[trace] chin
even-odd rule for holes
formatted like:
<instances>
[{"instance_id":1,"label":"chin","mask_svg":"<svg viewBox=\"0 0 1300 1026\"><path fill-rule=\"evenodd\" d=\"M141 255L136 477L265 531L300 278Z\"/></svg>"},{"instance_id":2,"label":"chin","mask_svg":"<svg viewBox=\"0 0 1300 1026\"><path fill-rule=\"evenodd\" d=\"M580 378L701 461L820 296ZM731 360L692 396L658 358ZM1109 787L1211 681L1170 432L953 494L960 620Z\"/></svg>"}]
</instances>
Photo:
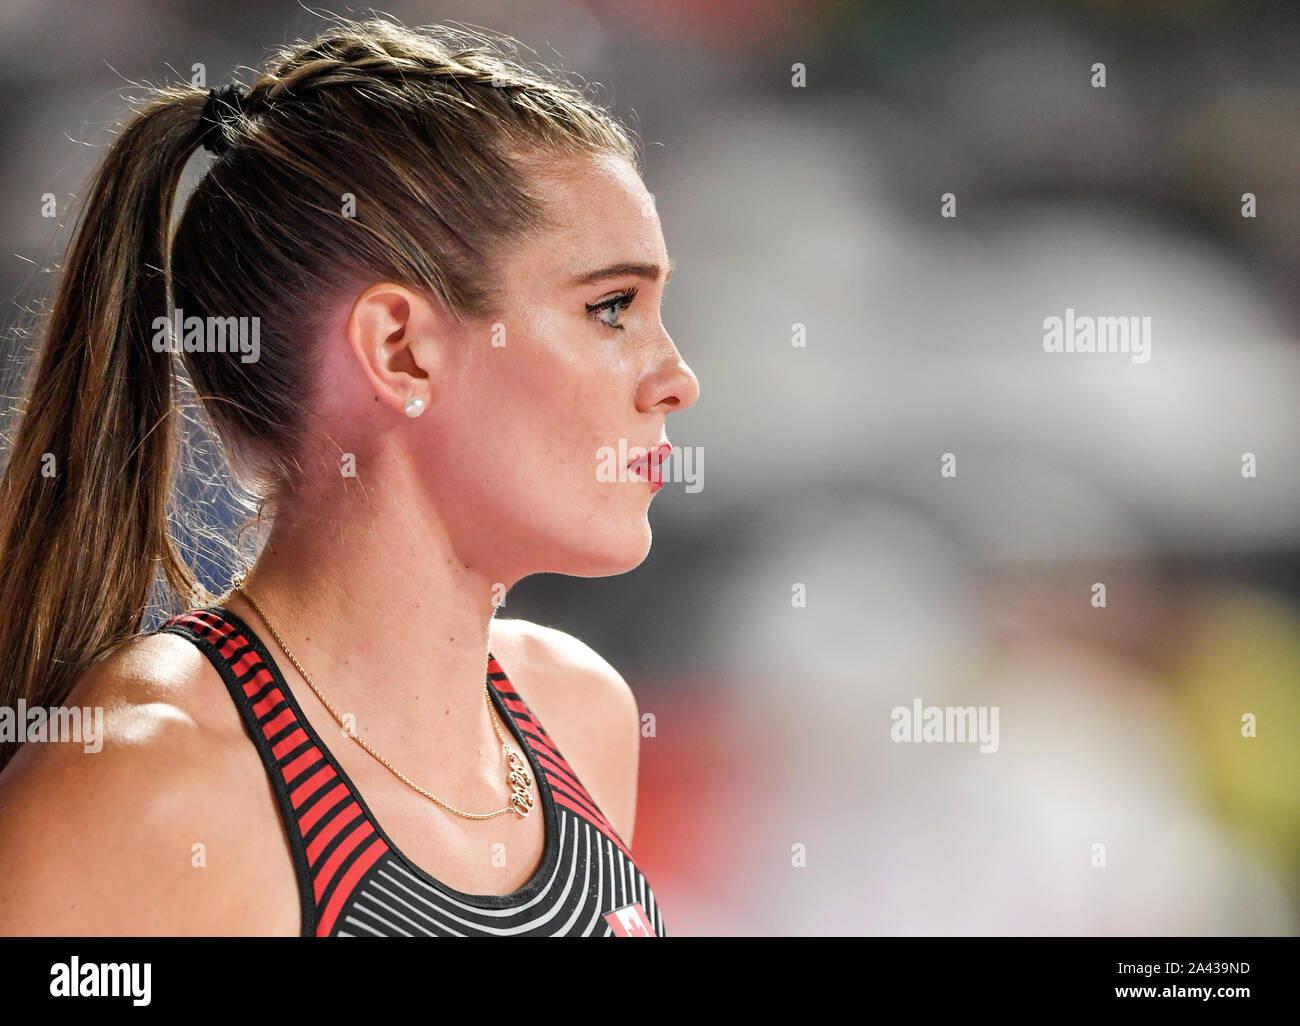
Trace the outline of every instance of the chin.
<instances>
[{"instance_id":1,"label":"chin","mask_svg":"<svg viewBox=\"0 0 1300 1026\"><path fill-rule=\"evenodd\" d=\"M614 576L634 570L644 562L651 550L652 534L649 524L643 514L639 527L616 531L607 527L594 537L588 536L570 540L570 544L563 548L563 555L554 568L545 571L580 577L599 577Z\"/></svg>"}]
</instances>

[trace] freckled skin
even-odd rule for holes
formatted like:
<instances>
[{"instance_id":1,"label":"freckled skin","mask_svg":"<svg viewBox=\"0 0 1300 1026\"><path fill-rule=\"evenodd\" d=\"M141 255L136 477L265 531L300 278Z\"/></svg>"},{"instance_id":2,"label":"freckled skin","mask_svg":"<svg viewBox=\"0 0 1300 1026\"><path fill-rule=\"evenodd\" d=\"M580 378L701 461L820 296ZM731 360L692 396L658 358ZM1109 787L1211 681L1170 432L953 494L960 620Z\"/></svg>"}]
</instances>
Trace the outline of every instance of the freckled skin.
<instances>
[{"instance_id":1,"label":"freckled skin","mask_svg":"<svg viewBox=\"0 0 1300 1026\"><path fill-rule=\"evenodd\" d=\"M501 560L529 565L532 571L599 577L628 571L643 562L652 541L647 512L653 492L645 481L600 482L597 478L597 453L603 446L652 447L665 437L665 417L696 402L700 386L662 323L660 306L669 258L654 205L634 168L620 157L571 158L559 173L535 184L559 226L541 242L510 249L500 270L507 299L503 316L505 346L492 347L493 322L473 322L458 330L455 387L441 389L425 418L427 482L464 561L472 565ZM655 263L664 269L656 283L632 274L575 287L569 281L575 274L623 262ZM632 288L639 290L630 307L589 313L586 307Z\"/></svg>"},{"instance_id":2,"label":"freckled skin","mask_svg":"<svg viewBox=\"0 0 1300 1026\"><path fill-rule=\"evenodd\" d=\"M560 225L540 242L511 248L499 272L505 292L505 347L492 347L493 323L455 323L421 293L382 281L340 301L322 343L323 383L313 405L303 487L280 512L248 583L338 709L359 711L367 741L404 772L471 809L498 808L502 778L496 728L485 710L483 673L489 642L596 800L630 839L635 778L610 732L626 707L626 684L572 653L581 644L532 625L493 624L493 593L534 572L600 577L633 569L650 549L648 481L598 482L596 454L601 446L650 447L664 438L667 415L692 405L700 389L659 318L663 282L628 276L576 288L571 275L625 262L668 264L661 228L640 178L621 157L574 159L560 174L534 184ZM292 856L266 775L214 668L196 648L170 635L154 635L123 648L79 683L66 704L110 707L105 745L94 766L62 746L24 746L0 782L0 934L297 934L301 913ZM502 895L520 886L541 859L544 818L496 819L487 827L442 813L357 746L339 741L332 751L400 850L456 889ZM334 716L308 685L291 684L305 715L322 736L336 737ZM599 323L585 308L633 287L640 291L629 308L602 314L623 331ZM192 839L205 839L210 859L200 886L187 860ZM484 864L484 844L498 840L509 847L510 867ZM244 598L229 596L226 603L275 647ZM339 476L339 452L356 454L360 480ZM427 407L419 419L403 416L403 404L418 389ZM444 706L444 720L430 722L417 705Z\"/></svg>"}]
</instances>

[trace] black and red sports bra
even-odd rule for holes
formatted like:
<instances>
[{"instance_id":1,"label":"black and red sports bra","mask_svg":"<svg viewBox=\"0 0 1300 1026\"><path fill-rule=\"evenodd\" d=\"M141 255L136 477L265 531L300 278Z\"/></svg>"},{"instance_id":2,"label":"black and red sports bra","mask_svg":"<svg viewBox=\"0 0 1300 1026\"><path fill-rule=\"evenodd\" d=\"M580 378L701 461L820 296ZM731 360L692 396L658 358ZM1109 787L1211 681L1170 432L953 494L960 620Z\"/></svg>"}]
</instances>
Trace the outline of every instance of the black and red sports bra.
<instances>
[{"instance_id":1,"label":"black and red sports bra","mask_svg":"<svg viewBox=\"0 0 1300 1026\"><path fill-rule=\"evenodd\" d=\"M519 889L507 895L477 895L456 891L425 872L395 846L374 818L361 795L306 718L267 648L238 616L216 604L175 616L157 629L192 641L216 668L234 700L268 774L290 842L301 901L301 934L310 936L665 936L660 909L650 886L632 856L491 654L486 675L491 699L531 765L545 819L545 850L535 874Z\"/></svg>"}]
</instances>

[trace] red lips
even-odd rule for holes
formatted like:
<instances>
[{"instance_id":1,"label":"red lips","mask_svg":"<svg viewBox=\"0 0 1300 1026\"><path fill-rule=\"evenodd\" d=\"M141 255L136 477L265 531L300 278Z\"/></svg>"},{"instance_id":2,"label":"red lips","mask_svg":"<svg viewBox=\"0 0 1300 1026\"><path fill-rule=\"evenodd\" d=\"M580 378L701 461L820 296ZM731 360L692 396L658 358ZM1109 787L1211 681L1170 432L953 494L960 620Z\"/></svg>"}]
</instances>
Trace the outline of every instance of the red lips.
<instances>
[{"instance_id":1,"label":"red lips","mask_svg":"<svg viewBox=\"0 0 1300 1026\"><path fill-rule=\"evenodd\" d=\"M664 442L645 455L629 462L629 468L636 476L652 483L652 492L656 492L663 487L660 471L663 460L667 458L673 448L670 443Z\"/></svg>"}]
</instances>

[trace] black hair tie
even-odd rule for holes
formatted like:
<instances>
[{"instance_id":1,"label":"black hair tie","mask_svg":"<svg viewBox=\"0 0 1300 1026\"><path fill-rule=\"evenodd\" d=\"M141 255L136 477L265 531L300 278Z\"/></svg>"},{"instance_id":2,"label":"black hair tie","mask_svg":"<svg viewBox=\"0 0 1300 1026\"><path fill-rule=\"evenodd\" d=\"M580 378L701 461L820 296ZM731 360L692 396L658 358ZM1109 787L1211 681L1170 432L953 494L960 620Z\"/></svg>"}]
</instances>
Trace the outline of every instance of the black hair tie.
<instances>
[{"instance_id":1,"label":"black hair tie","mask_svg":"<svg viewBox=\"0 0 1300 1026\"><path fill-rule=\"evenodd\" d=\"M234 124L244 113L244 104L247 97L238 84L232 84L219 89L211 89L200 117L197 141L208 151L219 156L231 147L224 129L228 125Z\"/></svg>"}]
</instances>

